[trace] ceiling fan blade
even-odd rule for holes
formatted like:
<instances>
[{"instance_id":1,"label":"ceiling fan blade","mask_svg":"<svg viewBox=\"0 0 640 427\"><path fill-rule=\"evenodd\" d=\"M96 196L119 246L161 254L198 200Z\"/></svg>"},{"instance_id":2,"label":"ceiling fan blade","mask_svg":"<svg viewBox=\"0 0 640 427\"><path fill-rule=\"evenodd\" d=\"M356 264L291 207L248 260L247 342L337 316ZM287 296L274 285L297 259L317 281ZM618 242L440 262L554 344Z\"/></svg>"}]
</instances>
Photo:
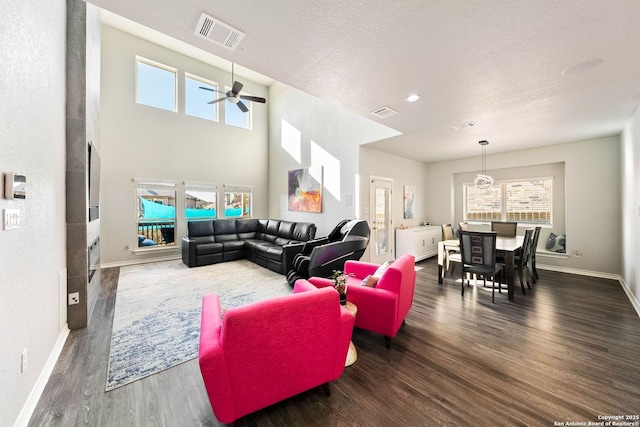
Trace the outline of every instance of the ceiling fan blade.
<instances>
[{"instance_id":1,"label":"ceiling fan blade","mask_svg":"<svg viewBox=\"0 0 640 427\"><path fill-rule=\"evenodd\" d=\"M231 90L234 94L238 94L242 89L243 88L243 84L241 82L237 81L236 80L233 84L232 90Z\"/></svg>"},{"instance_id":2,"label":"ceiling fan blade","mask_svg":"<svg viewBox=\"0 0 640 427\"><path fill-rule=\"evenodd\" d=\"M221 90L206 87L202 87L202 86L198 88L202 89L207 90L209 91L221 93L226 93L222 91L219 91Z\"/></svg>"},{"instance_id":3,"label":"ceiling fan blade","mask_svg":"<svg viewBox=\"0 0 640 427\"><path fill-rule=\"evenodd\" d=\"M264 103L266 102L266 99L261 97L258 97L246 95L240 95L240 98L246 100L255 102Z\"/></svg>"},{"instance_id":4,"label":"ceiling fan blade","mask_svg":"<svg viewBox=\"0 0 640 427\"><path fill-rule=\"evenodd\" d=\"M241 111L245 113L249 111L245 104L242 101L238 100L237 105Z\"/></svg>"},{"instance_id":5,"label":"ceiling fan blade","mask_svg":"<svg viewBox=\"0 0 640 427\"><path fill-rule=\"evenodd\" d=\"M226 97L223 97L219 98L207 103L208 104L213 104L224 101L224 100L228 98Z\"/></svg>"}]
</instances>

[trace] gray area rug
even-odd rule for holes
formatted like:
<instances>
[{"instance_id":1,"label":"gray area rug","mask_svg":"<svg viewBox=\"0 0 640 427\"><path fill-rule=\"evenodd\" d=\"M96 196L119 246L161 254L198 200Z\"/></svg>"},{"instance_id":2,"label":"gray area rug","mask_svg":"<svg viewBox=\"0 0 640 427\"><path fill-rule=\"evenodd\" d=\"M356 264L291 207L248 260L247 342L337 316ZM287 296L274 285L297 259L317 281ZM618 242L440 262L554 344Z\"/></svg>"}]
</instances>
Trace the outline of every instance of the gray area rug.
<instances>
[{"instance_id":1,"label":"gray area rug","mask_svg":"<svg viewBox=\"0 0 640 427\"><path fill-rule=\"evenodd\" d=\"M229 308L267 299L276 296L290 294L292 290L285 277L246 260L234 261L199 267L189 268L179 260L121 267L118 282L106 390L108 391L195 358L198 353L201 306L202 296L212 293L219 295L222 308Z\"/></svg>"}]
</instances>

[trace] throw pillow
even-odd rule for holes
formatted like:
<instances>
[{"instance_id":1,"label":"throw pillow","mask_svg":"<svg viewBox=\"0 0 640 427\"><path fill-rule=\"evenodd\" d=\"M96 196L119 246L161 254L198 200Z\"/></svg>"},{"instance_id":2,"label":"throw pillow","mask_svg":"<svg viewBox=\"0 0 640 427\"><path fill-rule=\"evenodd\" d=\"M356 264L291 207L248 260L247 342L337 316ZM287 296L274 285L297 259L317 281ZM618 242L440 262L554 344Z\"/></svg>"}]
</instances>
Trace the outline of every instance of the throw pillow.
<instances>
[{"instance_id":1,"label":"throw pillow","mask_svg":"<svg viewBox=\"0 0 640 427\"><path fill-rule=\"evenodd\" d=\"M550 251L560 253L566 253L566 235L557 235L554 233L550 233L549 237L547 240L545 248Z\"/></svg>"},{"instance_id":2,"label":"throw pillow","mask_svg":"<svg viewBox=\"0 0 640 427\"><path fill-rule=\"evenodd\" d=\"M375 287L379 279L380 278L373 276L375 275L367 275L363 280L360 286Z\"/></svg>"},{"instance_id":3,"label":"throw pillow","mask_svg":"<svg viewBox=\"0 0 640 427\"><path fill-rule=\"evenodd\" d=\"M391 264L391 262L390 261L386 261L386 262L379 266L375 272L374 272L373 276L379 278L383 275L386 270Z\"/></svg>"}]
</instances>

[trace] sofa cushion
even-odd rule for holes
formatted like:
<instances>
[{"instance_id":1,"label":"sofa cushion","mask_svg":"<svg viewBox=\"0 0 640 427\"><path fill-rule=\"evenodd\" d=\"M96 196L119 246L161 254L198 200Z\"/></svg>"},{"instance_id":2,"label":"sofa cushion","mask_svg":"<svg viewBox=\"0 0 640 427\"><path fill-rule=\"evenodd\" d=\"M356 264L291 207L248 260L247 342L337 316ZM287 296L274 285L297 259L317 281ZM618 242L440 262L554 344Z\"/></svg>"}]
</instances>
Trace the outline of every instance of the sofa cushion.
<instances>
[{"instance_id":1,"label":"sofa cushion","mask_svg":"<svg viewBox=\"0 0 640 427\"><path fill-rule=\"evenodd\" d=\"M221 243L204 243L202 244L198 244L196 248L196 254L199 255L204 255L217 253L221 253L223 250L223 244Z\"/></svg>"},{"instance_id":2,"label":"sofa cushion","mask_svg":"<svg viewBox=\"0 0 640 427\"><path fill-rule=\"evenodd\" d=\"M292 240L293 238L293 234L296 223L288 221L280 221L277 236L288 240Z\"/></svg>"},{"instance_id":3,"label":"sofa cushion","mask_svg":"<svg viewBox=\"0 0 640 427\"><path fill-rule=\"evenodd\" d=\"M222 242L224 252L235 251L244 251L245 241L243 240L237 240L233 241L228 241Z\"/></svg>"},{"instance_id":4,"label":"sofa cushion","mask_svg":"<svg viewBox=\"0 0 640 427\"><path fill-rule=\"evenodd\" d=\"M221 219L219 220L214 220L213 225L216 242L234 241L238 240L236 228L236 219Z\"/></svg>"},{"instance_id":5,"label":"sofa cushion","mask_svg":"<svg viewBox=\"0 0 640 427\"><path fill-rule=\"evenodd\" d=\"M283 250L282 246L274 244L261 244L263 245L258 245L254 248L256 256L279 261L281 260Z\"/></svg>"},{"instance_id":6,"label":"sofa cushion","mask_svg":"<svg viewBox=\"0 0 640 427\"><path fill-rule=\"evenodd\" d=\"M209 220L205 221L190 221L187 223L188 229L188 235L190 239L200 237L213 236L214 234L213 221ZM212 238L211 241L215 241Z\"/></svg>"},{"instance_id":7,"label":"sofa cushion","mask_svg":"<svg viewBox=\"0 0 640 427\"><path fill-rule=\"evenodd\" d=\"M258 229L258 219L236 219L236 230L238 234L238 238L242 240L251 239L255 238L256 233Z\"/></svg>"},{"instance_id":8,"label":"sofa cushion","mask_svg":"<svg viewBox=\"0 0 640 427\"><path fill-rule=\"evenodd\" d=\"M315 225L311 223L296 223L293 232L292 239L296 241L306 241L311 240L315 237L315 233L316 229Z\"/></svg>"}]
</instances>

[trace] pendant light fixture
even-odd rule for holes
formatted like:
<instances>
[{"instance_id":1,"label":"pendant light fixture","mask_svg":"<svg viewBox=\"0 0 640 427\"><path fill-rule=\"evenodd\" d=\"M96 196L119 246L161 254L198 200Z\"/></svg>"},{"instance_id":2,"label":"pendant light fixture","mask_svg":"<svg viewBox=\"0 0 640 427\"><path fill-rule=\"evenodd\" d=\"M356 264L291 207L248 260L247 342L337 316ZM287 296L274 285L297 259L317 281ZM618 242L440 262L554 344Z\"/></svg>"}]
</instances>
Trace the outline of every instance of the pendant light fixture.
<instances>
[{"instance_id":1,"label":"pendant light fixture","mask_svg":"<svg viewBox=\"0 0 640 427\"><path fill-rule=\"evenodd\" d=\"M477 175L474 181L474 185L479 189L486 189L490 188L493 184L493 178L486 174L486 163L485 150L485 146L489 144L489 141L483 140L478 142L482 147L482 173Z\"/></svg>"}]
</instances>

